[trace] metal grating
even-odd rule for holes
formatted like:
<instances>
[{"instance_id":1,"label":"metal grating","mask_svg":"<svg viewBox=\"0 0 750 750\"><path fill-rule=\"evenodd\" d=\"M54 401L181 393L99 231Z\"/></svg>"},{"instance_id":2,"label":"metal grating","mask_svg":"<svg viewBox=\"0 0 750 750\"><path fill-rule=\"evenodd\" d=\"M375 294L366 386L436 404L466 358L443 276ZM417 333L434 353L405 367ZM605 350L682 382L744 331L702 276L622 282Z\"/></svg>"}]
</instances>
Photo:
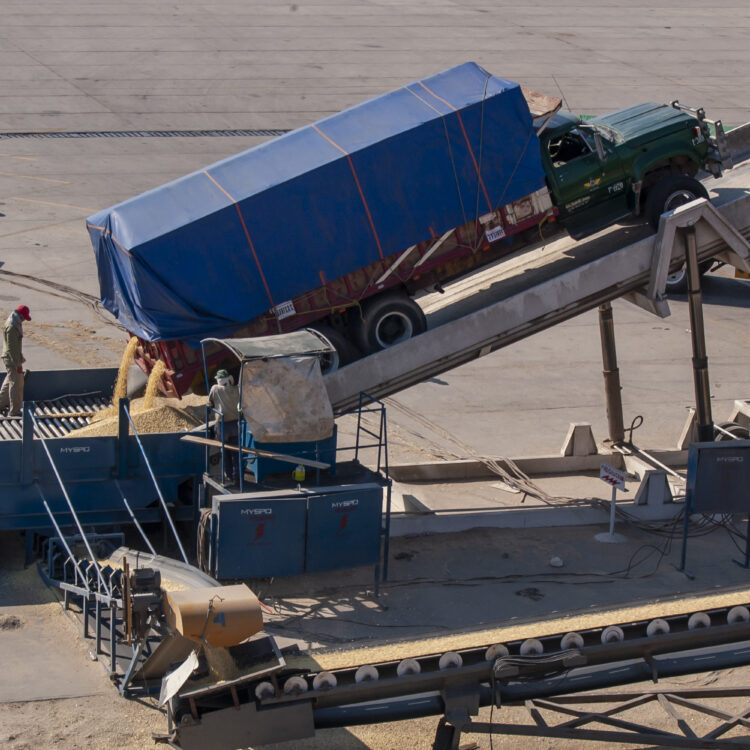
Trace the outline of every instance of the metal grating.
<instances>
[{"instance_id":1,"label":"metal grating","mask_svg":"<svg viewBox=\"0 0 750 750\"><path fill-rule=\"evenodd\" d=\"M64 437L73 431L90 423L90 419L85 413L97 412L109 407L111 400L100 395L90 396L70 396L44 401L35 401L35 413L42 436L46 438ZM9 418L0 418L0 441L22 440L22 417L11 417ZM83 416L49 417L44 415L83 413Z\"/></svg>"}]
</instances>

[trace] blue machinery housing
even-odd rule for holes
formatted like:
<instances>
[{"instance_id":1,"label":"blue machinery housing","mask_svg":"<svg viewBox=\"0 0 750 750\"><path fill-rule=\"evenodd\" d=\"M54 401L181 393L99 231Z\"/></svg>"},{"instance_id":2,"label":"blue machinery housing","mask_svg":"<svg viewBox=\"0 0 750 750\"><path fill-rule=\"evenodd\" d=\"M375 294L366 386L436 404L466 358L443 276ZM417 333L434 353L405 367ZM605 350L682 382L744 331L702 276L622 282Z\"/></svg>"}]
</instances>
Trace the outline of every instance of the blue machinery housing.
<instances>
[{"instance_id":1,"label":"blue machinery housing","mask_svg":"<svg viewBox=\"0 0 750 750\"><path fill-rule=\"evenodd\" d=\"M61 488L62 484L82 525L127 525L132 519L131 511L142 523L162 520L159 491L172 502L180 498L184 501L176 504L176 519L192 521L194 498L182 494L181 486L191 479L200 476L204 458L201 448L180 443L180 434L128 435L128 420L121 420L120 435L112 437L82 437L34 439L33 401L25 404L23 440L0 442L0 465L8 467L0 480L0 530L12 529L46 531L52 528L50 516L44 505L45 501L58 524L63 527L71 526L75 520ZM148 462L154 467L158 490L150 475Z\"/></svg>"},{"instance_id":2,"label":"blue machinery housing","mask_svg":"<svg viewBox=\"0 0 750 750\"><path fill-rule=\"evenodd\" d=\"M318 487L311 490L214 496L212 506L211 547L209 570L220 580L253 577L276 577L377 564L380 558L383 493L382 485L375 483L359 483L351 486Z\"/></svg>"},{"instance_id":3,"label":"blue machinery housing","mask_svg":"<svg viewBox=\"0 0 750 750\"><path fill-rule=\"evenodd\" d=\"M210 572L220 578L278 576L364 565L379 565L383 533L382 522L384 485L378 475L367 473L376 483L362 484L362 471L338 487L313 487L309 481L304 490L253 484L251 494L233 492L208 478L207 450L201 445L181 440L183 433L136 434L131 428L127 399L120 402L118 436L52 437L46 427L42 430L44 416L32 400L25 402L23 420L13 422L20 438L0 440L0 463L5 469L0 476L0 530L24 530L46 536L86 539L87 530L124 527L155 522L170 524L184 561L188 559L173 522L191 522L197 527L201 504L205 504L208 484L219 492L208 504L211 512L211 543L208 556ZM109 397L116 370L104 370L34 373L27 395L42 401L73 402L77 395ZM287 485L292 466L270 459L255 460L250 468L262 477L282 470ZM335 437L315 446L314 452L335 466L337 449ZM379 447L384 441L384 414L382 406L367 408L381 413L381 432L375 436ZM357 446L342 451L367 448L358 431ZM305 446L290 446L302 454ZM387 575L387 562L383 562L383 575ZM26 535L30 546L33 534Z\"/></svg>"},{"instance_id":4,"label":"blue machinery housing","mask_svg":"<svg viewBox=\"0 0 750 750\"><path fill-rule=\"evenodd\" d=\"M199 447L181 443L179 434L128 435L128 423L121 424L118 437L56 437L44 434L40 424L35 428L35 419L43 420L43 414L35 412L35 400L60 400L61 394L68 394L65 404L74 401L77 396L96 394L110 398L116 369L36 372L29 378L19 439L0 440L0 466L4 467L0 477L0 530L19 529L46 531L52 528L52 521L44 505L45 501L57 523L65 527L73 525L74 519L65 496L66 492L81 522L86 525L130 523L132 511L140 521L158 521L162 518L158 492L150 475L148 461L153 466L160 491L172 501L183 495L185 503L176 506L178 519L191 520L194 514L193 503L189 493L185 498L181 486L193 477L200 476L204 458ZM60 420L54 420L58 423L57 435L70 432Z\"/></svg>"}]
</instances>

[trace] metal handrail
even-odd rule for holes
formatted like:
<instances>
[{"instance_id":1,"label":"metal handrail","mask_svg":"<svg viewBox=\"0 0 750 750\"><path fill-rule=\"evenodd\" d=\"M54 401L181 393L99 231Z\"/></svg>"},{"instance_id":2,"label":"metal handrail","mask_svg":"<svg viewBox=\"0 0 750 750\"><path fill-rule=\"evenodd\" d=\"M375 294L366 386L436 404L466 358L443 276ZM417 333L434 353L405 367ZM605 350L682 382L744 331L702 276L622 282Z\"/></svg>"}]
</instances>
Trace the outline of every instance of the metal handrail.
<instances>
[{"instance_id":1,"label":"metal handrail","mask_svg":"<svg viewBox=\"0 0 750 750\"><path fill-rule=\"evenodd\" d=\"M208 440L211 436L210 432L211 428L209 418L212 413L218 416L218 422L220 425L221 459L221 482L223 485L225 474L225 449L224 414L219 410L207 404L206 409L205 435ZM205 472L209 474L210 470L209 464L210 450L208 445L205 446Z\"/></svg>"},{"instance_id":2,"label":"metal handrail","mask_svg":"<svg viewBox=\"0 0 750 750\"><path fill-rule=\"evenodd\" d=\"M138 446L140 450L152 481L157 492L160 502L178 546L183 559L186 564L189 564L188 559L165 501L142 443L126 404L121 401L120 408L127 418L129 422Z\"/></svg>"},{"instance_id":3,"label":"metal handrail","mask_svg":"<svg viewBox=\"0 0 750 750\"><path fill-rule=\"evenodd\" d=\"M36 484L36 488L40 495L44 506L57 533L59 538L76 570L77 576L82 581L83 585L89 594L91 590L88 581L79 568L78 563L63 534L55 519L53 514L40 487ZM53 571L49 571L50 577Z\"/></svg>"},{"instance_id":4,"label":"metal handrail","mask_svg":"<svg viewBox=\"0 0 750 750\"><path fill-rule=\"evenodd\" d=\"M382 573L384 581L388 581L390 545L390 530L392 503L392 482L389 475L388 444L386 410L386 405L382 400L375 398L362 390L359 395L355 446L351 448L337 449L337 451L354 450L355 460L358 459L360 449L377 447L378 451L377 464L377 473L381 472L381 459L384 464L384 472L386 479L386 501L385 524L381 529L381 535L383 539L383 566ZM377 434L362 424L362 413L379 412L380 416L379 430ZM378 441L370 445L363 445L360 441L360 436L363 432ZM364 404L367 399L367 408Z\"/></svg>"},{"instance_id":5,"label":"metal handrail","mask_svg":"<svg viewBox=\"0 0 750 750\"><path fill-rule=\"evenodd\" d=\"M740 440L743 439L735 435L729 431L714 423L714 429L719 432L729 437L734 440Z\"/></svg>"},{"instance_id":6,"label":"metal handrail","mask_svg":"<svg viewBox=\"0 0 750 750\"><path fill-rule=\"evenodd\" d=\"M381 459L384 459L386 477L389 478L389 471L387 441L386 410L386 406L384 402L363 391L359 395L359 402L357 412L357 426L354 450L355 454L354 459L358 459L360 448L378 447L377 472L381 471ZM362 413L379 412L380 416L379 432L377 433L362 425ZM362 432L376 439L377 443L370 445L360 445L360 436ZM368 408L365 408L365 400L367 400Z\"/></svg>"},{"instance_id":7,"label":"metal handrail","mask_svg":"<svg viewBox=\"0 0 750 750\"><path fill-rule=\"evenodd\" d=\"M119 480L115 479L114 482L127 511L130 516L133 523L139 532L144 541L148 547L154 558L157 554L131 508L120 485Z\"/></svg>"},{"instance_id":8,"label":"metal handrail","mask_svg":"<svg viewBox=\"0 0 750 750\"><path fill-rule=\"evenodd\" d=\"M96 560L94 555L74 507L60 476L59 472L40 429L33 411L34 407L34 402L27 402L27 412L32 422L35 433L40 440L71 513L80 534L92 561ZM104 591L111 595L111 591L107 587L98 565L96 565L96 572Z\"/></svg>"}]
</instances>

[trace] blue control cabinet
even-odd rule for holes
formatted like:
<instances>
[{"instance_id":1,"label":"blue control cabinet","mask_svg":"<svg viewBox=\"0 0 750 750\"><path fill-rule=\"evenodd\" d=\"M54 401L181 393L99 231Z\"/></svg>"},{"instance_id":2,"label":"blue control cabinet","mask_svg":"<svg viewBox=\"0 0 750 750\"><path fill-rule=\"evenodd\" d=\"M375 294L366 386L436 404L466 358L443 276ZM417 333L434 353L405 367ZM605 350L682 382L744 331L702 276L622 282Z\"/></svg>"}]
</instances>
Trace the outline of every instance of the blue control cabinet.
<instances>
[{"instance_id":1,"label":"blue control cabinet","mask_svg":"<svg viewBox=\"0 0 750 750\"><path fill-rule=\"evenodd\" d=\"M727 441L692 443L689 447L686 486L686 500L683 518L683 540L680 570L690 577L695 577L685 569L690 518L693 513L745 515L750 511L750 440ZM745 569L750 569L750 516L748 514L744 560L733 560Z\"/></svg>"},{"instance_id":2,"label":"blue control cabinet","mask_svg":"<svg viewBox=\"0 0 750 750\"><path fill-rule=\"evenodd\" d=\"M305 572L316 572L368 565L377 563L380 551L380 535L382 508L382 488L378 485L361 485L345 492L314 495L308 498L307 523L307 540L305 562Z\"/></svg>"},{"instance_id":3,"label":"blue control cabinet","mask_svg":"<svg viewBox=\"0 0 750 750\"><path fill-rule=\"evenodd\" d=\"M309 489L268 491L216 496L212 502L210 570L219 580L248 578L280 577L376 564L380 557L383 487L375 482Z\"/></svg>"},{"instance_id":4,"label":"blue control cabinet","mask_svg":"<svg viewBox=\"0 0 750 750\"><path fill-rule=\"evenodd\" d=\"M687 492L691 513L724 513L743 514L750 511L750 440L733 440L733 441L694 443L689 446L687 481Z\"/></svg>"},{"instance_id":5,"label":"blue control cabinet","mask_svg":"<svg viewBox=\"0 0 750 750\"><path fill-rule=\"evenodd\" d=\"M304 552L307 506L306 499L298 497L258 496L254 493L216 497L213 501L214 526L213 531L215 555L212 566L218 579L257 578L298 575L304 571Z\"/></svg>"}]
</instances>

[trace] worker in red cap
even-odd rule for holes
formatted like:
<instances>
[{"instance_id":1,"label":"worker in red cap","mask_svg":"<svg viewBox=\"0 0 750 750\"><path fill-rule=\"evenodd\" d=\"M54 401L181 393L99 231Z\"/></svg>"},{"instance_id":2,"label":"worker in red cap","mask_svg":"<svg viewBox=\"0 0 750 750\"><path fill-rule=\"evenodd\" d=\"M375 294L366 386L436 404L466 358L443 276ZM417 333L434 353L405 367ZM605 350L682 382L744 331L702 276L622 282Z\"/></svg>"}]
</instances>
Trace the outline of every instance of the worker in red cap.
<instances>
[{"instance_id":1,"label":"worker in red cap","mask_svg":"<svg viewBox=\"0 0 750 750\"><path fill-rule=\"evenodd\" d=\"M8 417L20 416L23 402L24 375L23 366L25 359L22 353L23 321L31 321L29 308L25 305L19 305L7 318L3 332L3 342L2 359L6 369L6 375L0 390L0 413L8 407Z\"/></svg>"}]
</instances>

